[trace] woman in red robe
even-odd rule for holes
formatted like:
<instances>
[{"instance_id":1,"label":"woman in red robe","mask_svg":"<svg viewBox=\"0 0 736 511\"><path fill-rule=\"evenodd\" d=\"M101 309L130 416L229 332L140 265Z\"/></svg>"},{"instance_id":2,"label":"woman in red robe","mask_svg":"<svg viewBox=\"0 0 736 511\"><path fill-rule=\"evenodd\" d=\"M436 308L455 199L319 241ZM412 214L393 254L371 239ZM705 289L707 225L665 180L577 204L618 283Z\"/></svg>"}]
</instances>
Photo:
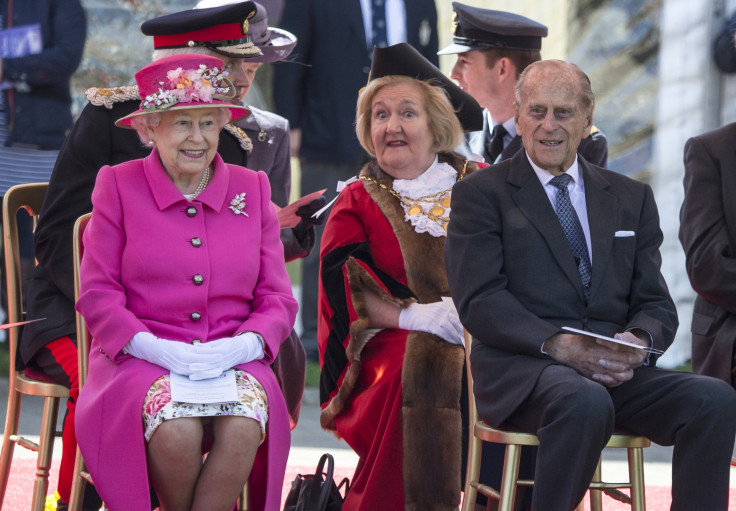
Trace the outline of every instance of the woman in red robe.
<instances>
[{"instance_id":1,"label":"woman in red robe","mask_svg":"<svg viewBox=\"0 0 736 511\"><path fill-rule=\"evenodd\" d=\"M360 457L344 511L386 509L457 510L461 489L462 424L460 406L464 354L462 327L449 295L443 256L453 183L479 167L453 151L462 140L462 130L478 130L483 122L479 105L406 43L374 50L371 80L359 96L356 119L358 139L373 158L339 195L322 237L318 335L322 368L321 383L322 426L344 439Z\"/></svg>"}]
</instances>

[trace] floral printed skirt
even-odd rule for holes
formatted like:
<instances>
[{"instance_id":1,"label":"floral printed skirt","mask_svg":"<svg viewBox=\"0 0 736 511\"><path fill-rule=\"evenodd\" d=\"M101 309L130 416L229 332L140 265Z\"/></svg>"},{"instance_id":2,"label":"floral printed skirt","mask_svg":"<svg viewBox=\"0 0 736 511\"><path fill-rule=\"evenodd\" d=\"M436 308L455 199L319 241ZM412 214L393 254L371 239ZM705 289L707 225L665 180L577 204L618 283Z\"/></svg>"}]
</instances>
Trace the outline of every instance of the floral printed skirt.
<instances>
[{"instance_id":1,"label":"floral printed skirt","mask_svg":"<svg viewBox=\"0 0 736 511\"><path fill-rule=\"evenodd\" d=\"M168 374L157 379L150 388L144 400L143 411L144 435L147 443L156 429L164 421L175 418L190 417L239 416L255 419L260 425L262 433L262 441L265 436L268 413L267 395L264 388L254 377L242 370L236 370L235 374L239 401L230 403L202 404L171 401L170 378Z\"/></svg>"}]
</instances>

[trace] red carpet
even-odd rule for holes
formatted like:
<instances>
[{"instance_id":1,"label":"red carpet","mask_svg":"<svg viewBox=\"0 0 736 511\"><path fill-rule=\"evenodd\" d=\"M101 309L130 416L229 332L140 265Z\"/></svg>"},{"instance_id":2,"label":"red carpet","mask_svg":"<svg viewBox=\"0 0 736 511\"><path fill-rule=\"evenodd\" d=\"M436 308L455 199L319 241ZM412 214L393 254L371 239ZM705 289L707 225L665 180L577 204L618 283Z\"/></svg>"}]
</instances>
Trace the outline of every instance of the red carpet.
<instances>
[{"instance_id":1,"label":"red carpet","mask_svg":"<svg viewBox=\"0 0 736 511\"><path fill-rule=\"evenodd\" d=\"M35 471L35 460L17 459L13 462L3 509L9 511L24 511L30 508L32 488ZM648 511L665 511L669 510L671 502L670 488L661 486L646 486L646 507ZM288 492L292 481L298 473L306 474L314 472L314 467L289 466L287 469L284 481L283 498ZM621 503L604 496L603 506L605 511L630 511L630 506ZM338 466L335 470L335 481L339 482L345 476L351 477L354 467L344 467ZM56 490L58 466L58 461L53 464L51 474L49 486L49 494ZM729 508L736 510L736 489L732 489L730 497ZM586 511L590 508L586 501Z\"/></svg>"}]
</instances>

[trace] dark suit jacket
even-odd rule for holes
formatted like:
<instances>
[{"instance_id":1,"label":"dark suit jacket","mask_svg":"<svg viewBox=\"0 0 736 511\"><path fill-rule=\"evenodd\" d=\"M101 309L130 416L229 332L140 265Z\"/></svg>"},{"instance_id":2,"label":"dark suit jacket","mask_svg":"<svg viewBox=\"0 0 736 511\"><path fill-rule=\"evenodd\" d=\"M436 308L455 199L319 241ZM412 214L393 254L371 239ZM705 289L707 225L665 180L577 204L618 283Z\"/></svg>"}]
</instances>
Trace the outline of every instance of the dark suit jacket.
<instances>
[{"instance_id":1,"label":"dark suit jacket","mask_svg":"<svg viewBox=\"0 0 736 511\"><path fill-rule=\"evenodd\" d=\"M289 120L292 129L302 129L302 136L300 156L313 161L336 164L354 163L363 151L358 142L354 127L356 104L359 90L366 85L371 64L369 56L373 51L367 48L360 2L356 0L287 0L280 26L296 34L298 41L290 59L296 63L279 62L274 66L273 93L276 112ZM438 64L437 14L434 0L405 0L407 33L407 41L433 63Z\"/></svg>"},{"instance_id":2,"label":"dark suit jacket","mask_svg":"<svg viewBox=\"0 0 736 511\"><path fill-rule=\"evenodd\" d=\"M584 157L587 161L603 168L607 168L608 150L606 137L603 132L595 128L594 132L588 137L582 140L578 148L578 154ZM487 110L483 111L483 130L468 133L467 138L466 145L464 153L468 156L473 153L483 156L485 148L486 134L490 132ZM523 146L521 137L517 135L511 141L504 149L498 161L508 160L517 153ZM495 162L487 162L492 164Z\"/></svg>"},{"instance_id":3,"label":"dark suit jacket","mask_svg":"<svg viewBox=\"0 0 736 511\"><path fill-rule=\"evenodd\" d=\"M686 255L686 268L692 287L698 294L695 300L691 327L692 335L692 363L694 371L722 379L732 384L733 353L736 342L736 203L733 196L736 191L736 122L705 134L692 138L686 143L684 155L685 173L684 181L685 197L680 214L680 226L679 237Z\"/></svg>"},{"instance_id":4,"label":"dark suit jacket","mask_svg":"<svg viewBox=\"0 0 736 511\"><path fill-rule=\"evenodd\" d=\"M494 166L492 172L477 172L457 183L453 189L451 218L445 252L445 259L452 296L463 324L476 339L488 346L483 357L472 357L476 396L481 417L495 425L502 423L530 393L543 369L554 362L540 352L544 341L566 325L611 336L632 327L643 328L652 335L654 348L664 350L672 343L677 325L676 310L660 271L661 260L659 247L663 239L652 191L649 186L579 159L584 182L592 245L592 283L589 303L585 304L581 280L566 238L553 208L523 150L510 159ZM622 236L622 231L633 231L634 236Z\"/></svg>"}]
</instances>

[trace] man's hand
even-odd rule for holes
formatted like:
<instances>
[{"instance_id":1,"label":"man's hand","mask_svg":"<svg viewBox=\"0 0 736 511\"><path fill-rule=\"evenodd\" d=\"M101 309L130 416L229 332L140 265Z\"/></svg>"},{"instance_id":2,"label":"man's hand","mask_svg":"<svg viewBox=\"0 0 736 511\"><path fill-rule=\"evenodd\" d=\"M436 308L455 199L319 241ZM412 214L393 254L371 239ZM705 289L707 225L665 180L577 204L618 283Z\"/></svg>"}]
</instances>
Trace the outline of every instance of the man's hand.
<instances>
[{"instance_id":1,"label":"man's hand","mask_svg":"<svg viewBox=\"0 0 736 511\"><path fill-rule=\"evenodd\" d=\"M646 351L587 336L572 334L558 333L545 341L543 349L551 358L574 369L582 375L605 386L614 387L629 380L633 377L633 370L643 364L647 355ZM624 332L614 336L625 341L649 347L649 343L630 332Z\"/></svg>"}]
</instances>

